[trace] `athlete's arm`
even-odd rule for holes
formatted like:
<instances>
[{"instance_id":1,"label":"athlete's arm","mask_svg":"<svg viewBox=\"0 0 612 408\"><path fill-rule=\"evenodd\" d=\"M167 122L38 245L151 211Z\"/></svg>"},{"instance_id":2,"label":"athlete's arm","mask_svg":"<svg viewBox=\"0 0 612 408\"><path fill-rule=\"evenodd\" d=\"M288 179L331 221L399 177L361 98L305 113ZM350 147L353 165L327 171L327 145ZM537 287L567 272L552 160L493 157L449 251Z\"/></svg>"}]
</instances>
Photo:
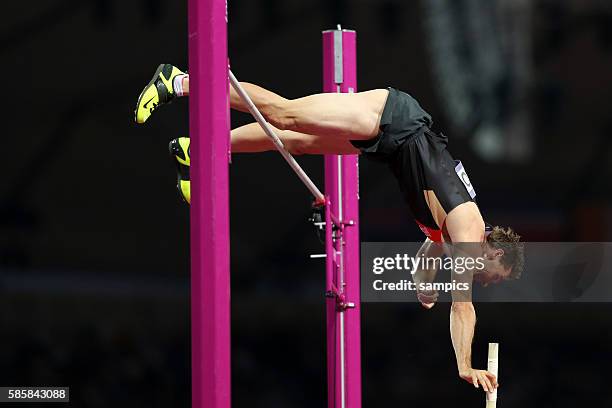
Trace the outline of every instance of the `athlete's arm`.
<instances>
[{"instance_id":1,"label":"athlete's arm","mask_svg":"<svg viewBox=\"0 0 612 408\"><path fill-rule=\"evenodd\" d=\"M412 279L416 286L417 298L421 302L422 306L428 309L432 308L437 300L438 296L438 291L428 291L419 289L422 283L429 283L433 282L438 271L436 267L425 268L423 264L419 264L422 266L412 274ZM427 238L417 253L416 257L426 259L442 257L443 253L442 244L435 243L431 239Z\"/></svg>"},{"instance_id":2,"label":"athlete's arm","mask_svg":"<svg viewBox=\"0 0 612 408\"><path fill-rule=\"evenodd\" d=\"M450 334L455 353L459 376L477 388L481 385L484 391L493 391L498 385L494 375L485 370L473 369L471 359L471 350L476 321L476 313L472 302L471 291L473 279L473 270L465 268L460 269L457 267L459 259L474 258L479 255L474 252L476 245L470 244L453 244L452 254L454 261L453 282L457 284L457 289L452 292L453 301L450 314ZM460 284L463 289L458 289Z\"/></svg>"},{"instance_id":3,"label":"athlete's arm","mask_svg":"<svg viewBox=\"0 0 612 408\"><path fill-rule=\"evenodd\" d=\"M450 334L456 357L459 374L461 378L471 383L477 388L481 385L484 391L491 391L498 386L497 381L494 375L485 370L473 369L471 362L471 349L476 321L475 309L471 300L471 290L453 290L453 302L450 315ZM484 222L477 207L472 203L466 203L452 210L446 218L446 225L447 231L453 243L452 254L456 261L458 257L477 259L481 254L480 243L484 238ZM473 281L473 269L464 268L461 272L455 267L452 279L459 283L468 284L468 288L471 289Z\"/></svg>"},{"instance_id":4,"label":"athlete's arm","mask_svg":"<svg viewBox=\"0 0 612 408\"><path fill-rule=\"evenodd\" d=\"M494 375L485 370L480 370L472 368L471 361L471 347L473 338L476 319L475 310L471 302L453 302L450 315L450 330L452 343L455 351L459 375L463 379L471 383L477 388L481 385L484 391L491 391L498 385Z\"/></svg>"}]
</instances>

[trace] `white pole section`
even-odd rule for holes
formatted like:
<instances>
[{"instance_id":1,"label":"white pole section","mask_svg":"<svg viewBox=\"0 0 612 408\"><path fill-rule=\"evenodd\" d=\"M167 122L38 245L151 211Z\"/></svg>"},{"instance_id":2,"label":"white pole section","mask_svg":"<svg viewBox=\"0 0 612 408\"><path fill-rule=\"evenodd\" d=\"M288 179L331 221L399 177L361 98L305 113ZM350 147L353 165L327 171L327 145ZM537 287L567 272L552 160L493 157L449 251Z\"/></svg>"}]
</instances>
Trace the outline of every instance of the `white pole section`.
<instances>
[{"instance_id":1,"label":"white pole section","mask_svg":"<svg viewBox=\"0 0 612 408\"><path fill-rule=\"evenodd\" d=\"M488 348L488 357L487 370L498 378L498 374L499 362L498 358L499 344L497 343L489 343ZM486 408L496 408L497 394L497 389L495 389L491 392L487 392L486 399Z\"/></svg>"}]
</instances>

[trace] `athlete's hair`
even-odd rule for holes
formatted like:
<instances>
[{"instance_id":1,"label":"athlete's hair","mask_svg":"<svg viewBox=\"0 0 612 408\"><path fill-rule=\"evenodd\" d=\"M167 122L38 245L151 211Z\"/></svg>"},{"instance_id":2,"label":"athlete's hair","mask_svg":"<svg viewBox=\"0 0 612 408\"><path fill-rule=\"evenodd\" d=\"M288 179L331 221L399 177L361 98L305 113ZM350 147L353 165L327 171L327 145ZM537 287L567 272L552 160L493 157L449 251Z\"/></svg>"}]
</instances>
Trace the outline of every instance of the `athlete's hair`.
<instances>
[{"instance_id":1,"label":"athlete's hair","mask_svg":"<svg viewBox=\"0 0 612 408\"><path fill-rule=\"evenodd\" d=\"M524 269L524 244L520 240L521 237L513 230L509 227L505 228L499 226L495 226L487 238L488 243L495 248L502 249L504 253L499 262L506 268L510 268L511 271L509 277L511 279L519 279Z\"/></svg>"}]
</instances>

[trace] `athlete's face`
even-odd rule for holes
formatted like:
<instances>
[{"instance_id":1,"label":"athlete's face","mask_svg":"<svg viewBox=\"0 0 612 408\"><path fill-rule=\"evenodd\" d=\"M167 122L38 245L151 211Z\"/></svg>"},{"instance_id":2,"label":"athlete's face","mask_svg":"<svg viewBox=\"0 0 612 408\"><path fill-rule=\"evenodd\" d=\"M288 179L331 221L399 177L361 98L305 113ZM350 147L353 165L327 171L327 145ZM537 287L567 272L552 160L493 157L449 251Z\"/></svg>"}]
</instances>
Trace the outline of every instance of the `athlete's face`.
<instances>
[{"instance_id":1,"label":"athlete's face","mask_svg":"<svg viewBox=\"0 0 612 408\"><path fill-rule=\"evenodd\" d=\"M504 253L502 249L495 248L487 244L484 248L483 255L484 261L483 259L484 268L479 272L474 275L474 281L481 283L485 287L492 283L497 283L509 278L511 270L503 266L500 261Z\"/></svg>"}]
</instances>

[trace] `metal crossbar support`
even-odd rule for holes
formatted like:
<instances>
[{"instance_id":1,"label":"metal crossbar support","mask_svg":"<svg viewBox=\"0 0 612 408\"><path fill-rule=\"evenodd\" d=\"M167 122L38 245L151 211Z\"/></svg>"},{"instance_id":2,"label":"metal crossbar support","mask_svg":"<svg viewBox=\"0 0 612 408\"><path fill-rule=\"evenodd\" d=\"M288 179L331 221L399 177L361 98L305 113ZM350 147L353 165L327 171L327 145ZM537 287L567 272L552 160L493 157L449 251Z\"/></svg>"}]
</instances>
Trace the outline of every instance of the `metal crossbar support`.
<instances>
[{"instance_id":1,"label":"metal crossbar support","mask_svg":"<svg viewBox=\"0 0 612 408\"><path fill-rule=\"evenodd\" d=\"M360 248L358 222L359 218L358 163L358 155L325 155L325 189L327 204L325 211L326 229L326 270L328 381L328 408L361 408L361 358L360 335L360 295L359 252ZM323 64L324 92L356 92L356 32L349 30L343 30L339 28L323 32Z\"/></svg>"}]
</instances>

